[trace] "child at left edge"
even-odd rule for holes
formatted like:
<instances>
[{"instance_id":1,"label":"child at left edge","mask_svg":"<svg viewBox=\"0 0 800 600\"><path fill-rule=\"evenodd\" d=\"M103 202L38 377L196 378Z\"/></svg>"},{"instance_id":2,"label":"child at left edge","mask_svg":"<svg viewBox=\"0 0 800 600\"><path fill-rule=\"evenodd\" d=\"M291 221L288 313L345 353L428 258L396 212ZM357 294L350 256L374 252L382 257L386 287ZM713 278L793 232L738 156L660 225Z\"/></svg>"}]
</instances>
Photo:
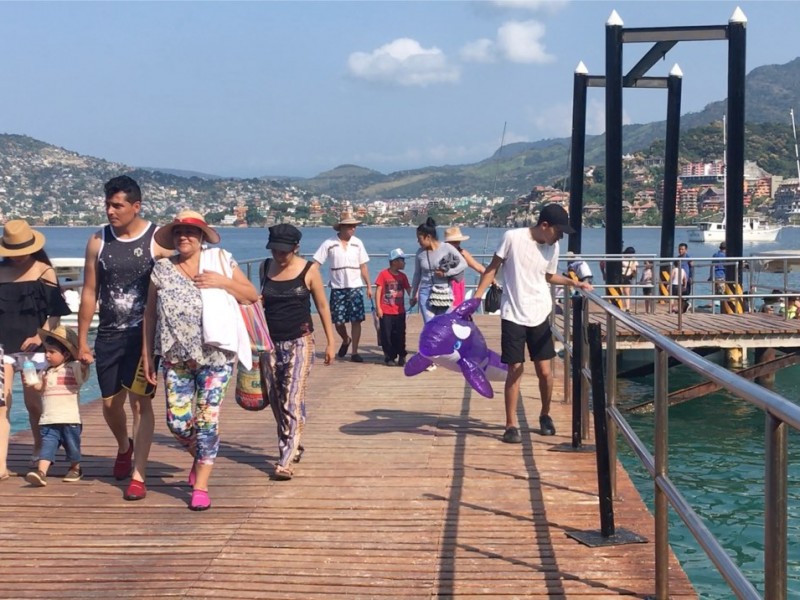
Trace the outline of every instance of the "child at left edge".
<instances>
[{"instance_id":1,"label":"child at left edge","mask_svg":"<svg viewBox=\"0 0 800 600\"><path fill-rule=\"evenodd\" d=\"M39 328L38 333L44 344L46 360L49 366L40 374L41 381L37 383L30 382L23 375L23 384L42 392L42 414L40 420L42 443L37 469L27 473L25 479L34 486L42 487L47 485L47 473L50 466L54 461L59 445L64 447L70 467L63 479L66 482L78 482L82 477L81 462L81 435L82 427L79 408L80 398L80 388L87 379L89 367L75 359L78 355L78 335L73 329L65 326L59 326L50 332Z\"/></svg>"},{"instance_id":2,"label":"child at left edge","mask_svg":"<svg viewBox=\"0 0 800 600\"><path fill-rule=\"evenodd\" d=\"M404 293L412 291L406 275L401 271L404 269L406 256L402 250L398 248L391 251L389 255L389 268L380 272L375 281L377 302L376 313L380 320L380 330L381 344L384 354L384 363L388 366L397 365L404 366L406 358L406 319ZM411 307L415 306L416 300L411 297L410 302Z\"/></svg>"}]
</instances>

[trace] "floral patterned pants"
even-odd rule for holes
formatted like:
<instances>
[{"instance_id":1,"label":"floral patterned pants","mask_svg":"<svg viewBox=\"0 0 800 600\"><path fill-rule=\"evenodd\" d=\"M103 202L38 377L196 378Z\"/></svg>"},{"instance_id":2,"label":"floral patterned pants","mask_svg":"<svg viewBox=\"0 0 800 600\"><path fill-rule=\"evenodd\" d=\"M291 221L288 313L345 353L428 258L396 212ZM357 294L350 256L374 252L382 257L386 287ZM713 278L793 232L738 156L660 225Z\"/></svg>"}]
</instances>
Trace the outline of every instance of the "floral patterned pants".
<instances>
[{"instance_id":1,"label":"floral patterned pants","mask_svg":"<svg viewBox=\"0 0 800 600\"><path fill-rule=\"evenodd\" d=\"M194 455L199 464L213 464L218 452L219 444L219 416L220 406L233 371L233 364L229 363L221 366L192 366L188 363L172 363L164 362L164 372L167 411L166 416L167 426L184 448Z\"/></svg>"}]
</instances>

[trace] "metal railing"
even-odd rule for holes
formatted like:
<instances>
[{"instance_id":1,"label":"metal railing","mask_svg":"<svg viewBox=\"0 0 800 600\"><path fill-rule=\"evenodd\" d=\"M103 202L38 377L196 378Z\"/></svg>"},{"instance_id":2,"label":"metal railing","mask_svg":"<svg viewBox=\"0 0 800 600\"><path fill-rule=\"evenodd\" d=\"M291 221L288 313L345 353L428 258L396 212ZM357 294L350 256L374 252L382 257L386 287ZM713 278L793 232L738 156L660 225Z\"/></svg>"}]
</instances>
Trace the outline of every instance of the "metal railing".
<instances>
[{"instance_id":1,"label":"metal railing","mask_svg":"<svg viewBox=\"0 0 800 600\"><path fill-rule=\"evenodd\" d=\"M788 426L800 430L800 407L780 395L739 376L683 347L596 294L581 292L585 298L578 323L582 323L579 331L565 331L565 360L585 345L590 305L605 312L607 321L605 378L607 400L608 436L612 482L614 488L613 474L617 461L615 441L619 431L654 482L656 589L657 599L669 598L669 582L668 509L670 505L682 520L738 598L755 599L760 597L757 591L687 501L669 477L669 455L668 368L669 358L675 359L704 378L717 384L723 389L764 411L766 416L765 430L764 569L765 597L770 600L785 600L787 596L787 492ZM615 336L617 322L634 331L655 346L654 419L654 454L650 453L616 405L616 382L617 374ZM588 366L588 352L578 351L584 365L564 371L576 377L571 383L578 391L572 398L589 397L591 373ZM581 408L584 417L588 416L585 406ZM586 438L586 417L582 434ZM565 324L570 321L565 313Z\"/></svg>"}]
</instances>

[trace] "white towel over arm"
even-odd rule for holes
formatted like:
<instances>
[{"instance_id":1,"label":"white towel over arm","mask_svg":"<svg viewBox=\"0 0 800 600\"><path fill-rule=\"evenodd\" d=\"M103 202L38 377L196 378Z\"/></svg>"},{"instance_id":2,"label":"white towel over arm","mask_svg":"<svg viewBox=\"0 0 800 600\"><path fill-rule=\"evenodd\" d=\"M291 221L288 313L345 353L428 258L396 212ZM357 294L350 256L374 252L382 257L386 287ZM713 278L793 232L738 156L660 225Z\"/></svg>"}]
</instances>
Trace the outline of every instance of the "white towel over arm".
<instances>
[{"instance_id":1,"label":"white towel over arm","mask_svg":"<svg viewBox=\"0 0 800 600\"><path fill-rule=\"evenodd\" d=\"M246 369L252 369L252 355L249 336L243 321L237 300L225 290L219 288L201 289L202 307L202 329L203 343L236 353L239 360ZM210 271L220 273L230 278L232 274L230 266L231 255L220 248L206 248L201 252L200 273Z\"/></svg>"}]
</instances>

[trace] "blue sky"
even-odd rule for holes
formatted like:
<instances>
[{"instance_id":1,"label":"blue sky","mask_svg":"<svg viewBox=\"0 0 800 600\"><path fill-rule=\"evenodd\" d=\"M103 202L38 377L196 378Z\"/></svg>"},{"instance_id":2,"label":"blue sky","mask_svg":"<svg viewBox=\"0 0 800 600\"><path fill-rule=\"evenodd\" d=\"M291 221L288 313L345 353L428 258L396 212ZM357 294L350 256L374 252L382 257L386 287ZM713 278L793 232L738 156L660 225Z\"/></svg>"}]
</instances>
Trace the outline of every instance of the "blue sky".
<instances>
[{"instance_id":1,"label":"blue sky","mask_svg":"<svg viewBox=\"0 0 800 600\"><path fill-rule=\"evenodd\" d=\"M130 165L184 169L229 176L310 175L347 163L387 172L433 165L473 163L488 157L498 148L506 122L506 143L569 136L573 71L582 60L592 74L603 74L605 22L615 9L628 27L726 24L738 5L748 18L747 70L766 64L782 64L800 55L797 32L800 21L800 2L756 1L639 1L635 2L498 0L491 2L0 2L0 80L0 132L23 134L82 153ZM676 62L684 73L682 111L696 111L726 95L727 44L723 42L680 43L649 74L665 76ZM633 90L624 93L626 122L648 122L665 118L666 96L663 91ZM589 90L589 133L603 132L603 91ZM636 62L649 46L625 45L626 68Z\"/></svg>"}]
</instances>

